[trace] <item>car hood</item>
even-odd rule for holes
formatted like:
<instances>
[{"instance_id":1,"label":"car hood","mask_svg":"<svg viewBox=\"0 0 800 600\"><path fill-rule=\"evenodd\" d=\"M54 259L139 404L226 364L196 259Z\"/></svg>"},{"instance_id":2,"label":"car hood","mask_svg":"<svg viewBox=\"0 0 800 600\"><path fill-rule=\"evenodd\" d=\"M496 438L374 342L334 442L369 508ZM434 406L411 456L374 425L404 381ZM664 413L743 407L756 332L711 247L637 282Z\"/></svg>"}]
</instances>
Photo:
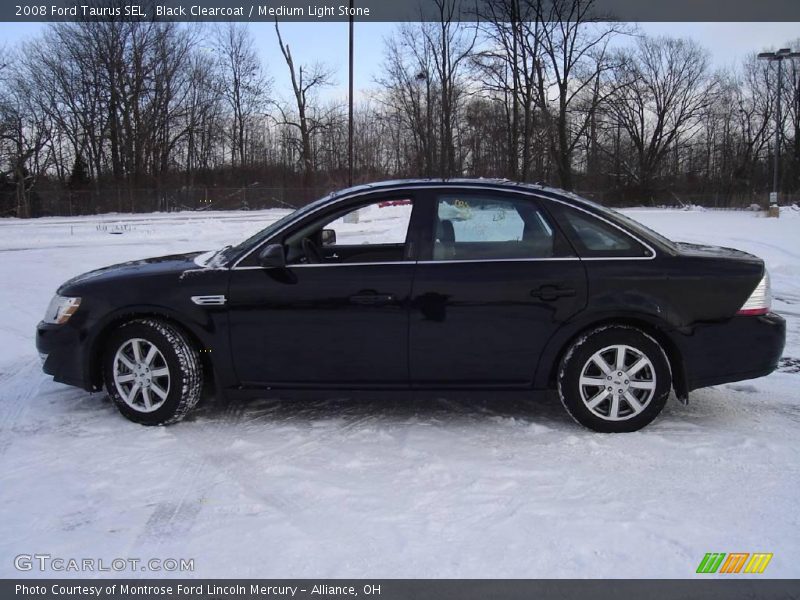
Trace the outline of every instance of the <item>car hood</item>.
<instances>
[{"instance_id":1,"label":"car hood","mask_svg":"<svg viewBox=\"0 0 800 600\"><path fill-rule=\"evenodd\" d=\"M740 250L731 248L682 242L677 242L675 245L681 255L687 256L722 259L728 259L748 262L763 263L762 259L756 256Z\"/></svg>"},{"instance_id":2,"label":"car hood","mask_svg":"<svg viewBox=\"0 0 800 600\"><path fill-rule=\"evenodd\" d=\"M189 272L204 268L204 262L198 258L204 257L209 253L197 252L184 253L144 259L117 264L90 271L79 275L68 280L59 288L58 294L67 295L87 286L112 280L124 280L141 277L175 274L178 278Z\"/></svg>"}]
</instances>

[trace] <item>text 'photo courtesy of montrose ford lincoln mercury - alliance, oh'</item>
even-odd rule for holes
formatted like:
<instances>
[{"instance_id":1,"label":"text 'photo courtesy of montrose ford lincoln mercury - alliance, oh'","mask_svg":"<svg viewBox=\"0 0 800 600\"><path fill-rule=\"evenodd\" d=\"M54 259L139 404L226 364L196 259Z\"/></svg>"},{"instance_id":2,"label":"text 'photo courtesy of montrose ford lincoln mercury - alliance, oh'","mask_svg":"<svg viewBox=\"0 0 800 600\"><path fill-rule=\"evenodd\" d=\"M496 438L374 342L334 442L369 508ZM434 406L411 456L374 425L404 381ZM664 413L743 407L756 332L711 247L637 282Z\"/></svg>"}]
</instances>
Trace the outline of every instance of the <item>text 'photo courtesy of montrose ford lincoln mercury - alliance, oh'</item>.
<instances>
[{"instance_id":1,"label":"text 'photo courtesy of montrose ford lincoln mercury - alliance, oh'","mask_svg":"<svg viewBox=\"0 0 800 600\"><path fill-rule=\"evenodd\" d=\"M567 412L580 424L599 432L628 432L643 428L661 412L672 389L681 401L695 388L768 375L776 368L785 340L785 320L770 311L770 280L762 259L737 250L670 241L625 216L567 192L531 185L489 180L418 180L385 182L351 188L305 206L239 244L216 251L139 260L93 271L69 280L58 289L36 334L44 370L58 381L93 391L104 389L125 417L149 425L178 422L198 401L205 386L220 396L315 394L400 391L451 394L482 392L556 390ZM352 235L358 219L373 221L379 225Z\"/></svg>"}]
</instances>

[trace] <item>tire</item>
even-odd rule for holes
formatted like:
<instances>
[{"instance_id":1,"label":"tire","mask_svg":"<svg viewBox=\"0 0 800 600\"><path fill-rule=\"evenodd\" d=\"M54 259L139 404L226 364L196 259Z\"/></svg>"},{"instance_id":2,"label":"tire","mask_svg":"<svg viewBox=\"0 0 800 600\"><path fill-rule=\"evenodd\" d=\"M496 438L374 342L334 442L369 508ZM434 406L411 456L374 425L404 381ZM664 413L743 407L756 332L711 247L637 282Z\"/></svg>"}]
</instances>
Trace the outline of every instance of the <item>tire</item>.
<instances>
[{"instance_id":1,"label":"tire","mask_svg":"<svg viewBox=\"0 0 800 600\"><path fill-rule=\"evenodd\" d=\"M145 425L167 425L181 420L197 403L201 396L203 384L202 364L197 350L182 331L170 324L156 319L137 319L124 324L112 333L106 343L103 355L103 378L108 395L122 414L131 421Z\"/></svg>"},{"instance_id":2,"label":"tire","mask_svg":"<svg viewBox=\"0 0 800 600\"><path fill-rule=\"evenodd\" d=\"M666 355L656 339L633 327L620 325L610 325L597 328L579 337L568 349L560 363L557 380L558 393L562 403L574 420L593 431L605 433L633 432L645 427L657 417L665 406L671 387L671 369Z\"/></svg>"}]
</instances>

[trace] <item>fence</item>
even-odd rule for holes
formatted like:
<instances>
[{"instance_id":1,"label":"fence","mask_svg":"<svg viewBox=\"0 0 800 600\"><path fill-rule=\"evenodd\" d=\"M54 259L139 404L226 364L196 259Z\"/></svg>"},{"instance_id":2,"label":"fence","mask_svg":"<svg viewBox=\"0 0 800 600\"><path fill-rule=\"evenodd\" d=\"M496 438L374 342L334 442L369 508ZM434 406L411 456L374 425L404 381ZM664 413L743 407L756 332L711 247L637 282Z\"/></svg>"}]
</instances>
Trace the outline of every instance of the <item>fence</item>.
<instances>
[{"instance_id":1,"label":"fence","mask_svg":"<svg viewBox=\"0 0 800 600\"><path fill-rule=\"evenodd\" d=\"M270 208L297 208L332 191L333 187L294 187L260 186L234 187L199 186L168 189L144 189L117 187L85 190L74 190L49 187L38 189L31 193L31 216L71 216L115 212L126 213L216 210L254 210ZM682 207L694 205L712 209L750 209L754 204L765 209L768 203L768 194L755 192L731 195L666 193L645 198L638 196L623 198L613 192L597 192L580 190L579 195L609 206L655 206ZM0 216L16 216L16 199L13 191L0 191ZM800 194L782 194L780 204L800 204Z\"/></svg>"},{"instance_id":2,"label":"fence","mask_svg":"<svg viewBox=\"0 0 800 600\"><path fill-rule=\"evenodd\" d=\"M330 192L330 188L240 187L186 187L175 189L160 189L105 188L86 190L52 189L38 189L30 194L31 216L71 216L115 212L130 213L153 212L168 212L184 210L253 210L269 208L296 208ZM14 193L0 194L0 216L16 216L16 199Z\"/></svg>"},{"instance_id":3,"label":"fence","mask_svg":"<svg viewBox=\"0 0 800 600\"><path fill-rule=\"evenodd\" d=\"M580 190L575 193L579 195L607 206L618 207L644 206L649 207L676 207L699 206L710 209L733 210L750 210L756 205L765 210L769 204L769 192L754 191L725 193L714 192L702 193L685 193L668 191L655 194L642 195L630 194L621 194L615 191L601 192ZM784 205L800 204L800 193L781 193L779 197L779 204Z\"/></svg>"}]
</instances>

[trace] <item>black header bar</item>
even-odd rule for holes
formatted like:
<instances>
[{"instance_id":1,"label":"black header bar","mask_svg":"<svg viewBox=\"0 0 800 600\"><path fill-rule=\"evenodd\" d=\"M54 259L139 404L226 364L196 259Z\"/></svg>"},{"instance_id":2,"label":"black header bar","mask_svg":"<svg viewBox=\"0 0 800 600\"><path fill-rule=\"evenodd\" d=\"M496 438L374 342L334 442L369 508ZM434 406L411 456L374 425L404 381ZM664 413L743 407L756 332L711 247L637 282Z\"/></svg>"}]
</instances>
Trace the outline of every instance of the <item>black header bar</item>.
<instances>
[{"instance_id":1,"label":"black header bar","mask_svg":"<svg viewBox=\"0 0 800 600\"><path fill-rule=\"evenodd\" d=\"M0 21L20 21L43 22L92 20L104 21L121 20L164 21L240 21L247 22L296 21L300 22L345 21L349 19L349 0L37 0L0 0ZM694 22L730 21L747 22L800 22L800 0L581 0L581 10L588 8L588 14L596 19L632 22L666 22L671 21ZM440 21L440 5L455 7L455 21L474 21L487 14L490 5L507 0L397 0L354 0L354 18L359 22ZM574 0L520 0L521 13L537 6L546 14L562 14L561 20L571 20L567 8Z\"/></svg>"}]
</instances>

